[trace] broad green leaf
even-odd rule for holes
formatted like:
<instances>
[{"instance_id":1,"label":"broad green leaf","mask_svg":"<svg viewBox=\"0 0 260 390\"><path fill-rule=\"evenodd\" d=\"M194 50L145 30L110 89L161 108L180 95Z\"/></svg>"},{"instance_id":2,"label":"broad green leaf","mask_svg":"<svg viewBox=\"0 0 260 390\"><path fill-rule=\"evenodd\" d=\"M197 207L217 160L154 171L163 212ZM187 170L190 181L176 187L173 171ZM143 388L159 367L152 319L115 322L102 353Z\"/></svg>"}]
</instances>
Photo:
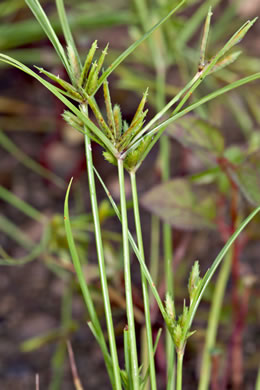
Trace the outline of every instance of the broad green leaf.
<instances>
[{"instance_id":1,"label":"broad green leaf","mask_svg":"<svg viewBox=\"0 0 260 390\"><path fill-rule=\"evenodd\" d=\"M224 139L219 129L205 120L198 118L194 116L188 116L178 121L172 125L167 129L167 133L178 141L184 146L193 149L198 149L203 150L209 152L215 156L223 155L224 147Z\"/></svg>"},{"instance_id":2,"label":"broad green leaf","mask_svg":"<svg viewBox=\"0 0 260 390\"><path fill-rule=\"evenodd\" d=\"M253 204L258 205L260 204L260 149L252 154L248 156L248 157L243 163L238 166L234 167L230 166L229 169L231 175L234 181L235 181L247 200Z\"/></svg>"},{"instance_id":3,"label":"broad green leaf","mask_svg":"<svg viewBox=\"0 0 260 390\"><path fill-rule=\"evenodd\" d=\"M144 207L174 227L179 229L190 230L195 230L209 228L211 229L215 227L214 220L216 212L215 207L214 195L207 190L201 188L201 187L191 183L186 179L178 178L156 186L142 196L141 203Z\"/></svg>"}]
</instances>

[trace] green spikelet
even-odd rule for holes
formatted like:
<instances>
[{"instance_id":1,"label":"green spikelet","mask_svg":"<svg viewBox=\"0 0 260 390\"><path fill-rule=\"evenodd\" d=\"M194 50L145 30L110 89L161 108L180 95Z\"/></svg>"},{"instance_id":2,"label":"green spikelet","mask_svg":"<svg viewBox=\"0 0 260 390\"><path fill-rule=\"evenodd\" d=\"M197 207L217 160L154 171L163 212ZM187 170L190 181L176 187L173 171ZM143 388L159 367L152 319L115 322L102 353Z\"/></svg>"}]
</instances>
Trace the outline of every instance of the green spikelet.
<instances>
[{"instance_id":1,"label":"green spikelet","mask_svg":"<svg viewBox=\"0 0 260 390\"><path fill-rule=\"evenodd\" d=\"M216 63L213 67L209 72L208 74L210 74L220 70L236 61L238 57L239 57L242 52L240 51L238 51L226 56Z\"/></svg>"},{"instance_id":2,"label":"green spikelet","mask_svg":"<svg viewBox=\"0 0 260 390\"><path fill-rule=\"evenodd\" d=\"M81 96L72 85L62 79L60 79L60 77L53 74L43 69L36 66L36 67L40 72L44 74L52 80L59 84L62 88L63 88L73 97L78 100L82 100L82 98Z\"/></svg>"},{"instance_id":3,"label":"green spikelet","mask_svg":"<svg viewBox=\"0 0 260 390\"><path fill-rule=\"evenodd\" d=\"M66 110L62 115L65 121L71 126L77 130L81 133L85 134L83 122L79 121L81 120L73 114L71 112Z\"/></svg>"},{"instance_id":4,"label":"green spikelet","mask_svg":"<svg viewBox=\"0 0 260 390\"><path fill-rule=\"evenodd\" d=\"M117 146L118 150L121 151L126 147L129 143L139 132L142 128L143 127L144 119L148 111L147 109L146 111L137 116L135 123L133 120L129 128L125 131L121 137L119 142Z\"/></svg>"},{"instance_id":5,"label":"green spikelet","mask_svg":"<svg viewBox=\"0 0 260 390\"><path fill-rule=\"evenodd\" d=\"M111 154L111 153L107 151L103 151L103 155L106 160L110 163L116 166L117 166L117 161L113 154Z\"/></svg>"},{"instance_id":6,"label":"green spikelet","mask_svg":"<svg viewBox=\"0 0 260 390\"><path fill-rule=\"evenodd\" d=\"M69 122L74 123L81 127L83 127L84 124L83 123L78 117L69 111L67 110L65 110L62 115L65 120L69 123Z\"/></svg>"},{"instance_id":7,"label":"green spikelet","mask_svg":"<svg viewBox=\"0 0 260 390\"><path fill-rule=\"evenodd\" d=\"M115 140L117 135L116 133L116 129L114 116L112 106L110 94L107 80L105 80L103 85L104 93L104 97L106 108L108 123L108 124L110 128L113 133Z\"/></svg>"},{"instance_id":8,"label":"green spikelet","mask_svg":"<svg viewBox=\"0 0 260 390\"><path fill-rule=\"evenodd\" d=\"M175 307L174 302L172 296L168 293L167 292L166 297L165 304L166 312L170 320L175 321Z\"/></svg>"},{"instance_id":9,"label":"green spikelet","mask_svg":"<svg viewBox=\"0 0 260 390\"><path fill-rule=\"evenodd\" d=\"M104 119L100 111L98 106L93 98L90 97L88 100L89 105L92 111L96 118L99 125L102 130L107 136L109 139L113 139L113 135L112 132L107 124Z\"/></svg>"},{"instance_id":10,"label":"green spikelet","mask_svg":"<svg viewBox=\"0 0 260 390\"><path fill-rule=\"evenodd\" d=\"M114 104L113 113L114 118L116 133L116 139L119 139L122 133L122 116L120 108L120 106L116 104L115 106Z\"/></svg>"},{"instance_id":11,"label":"green spikelet","mask_svg":"<svg viewBox=\"0 0 260 390\"><path fill-rule=\"evenodd\" d=\"M80 77L80 65L77 57L72 46L70 45L68 45L67 50L69 61L72 71L74 78L75 85L77 85L77 83Z\"/></svg>"},{"instance_id":12,"label":"green spikelet","mask_svg":"<svg viewBox=\"0 0 260 390\"><path fill-rule=\"evenodd\" d=\"M177 349L177 351L180 347L182 335L182 329L180 325L178 324L174 327L173 332L173 337L174 343Z\"/></svg>"},{"instance_id":13,"label":"green spikelet","mask_svg":"<svg viewBox=\"0 0 260 390\"><path fill-rule=\"evenodd\" d=\"M123 134L128 130L129 126L126 120L123 120L122 132Z\"/></svg>"},{"instance_id":14,"label":"green spikelet","mask_svg":"<svg viewBox=\"0 0 260 390\"><path fill-rule=\"evenodd\" d=\"M135 114L131 123L130 125L131 127L132 123L136 122L143 113L143 110L147 99L148 93L148 88L147 88L140 102Z\"/></svg>"},{"instance_id":15,"label":"green spikelet","mask_svg":"<svg viewBox=\"0 0 260 390\"><path fill-rule=\"evenodd\" d=\"M97 48L97 40L95 40L92 45L89 51L84 64L81 74L80 78L79 83L80 86L85 87L87 79L87 75L89 71L91 64Z\"/></svg>"},{"instance_id":16,"label":"green spikelet","mask_svg":"<svg viewBox=\"0 0 260 390\"><path fill-rule=\"evenodd\" d=\"M178 322L180 325L182 329L183 329L187 321L188 315L188 307L187 307L184 299L183 307L183 311L182 315L179 316Z\"/></svg>"},{"instance_id":17,"label":"green spikelet","mask_svg":"<svg viewBox=\"0 0 260 390\"><path fill-rule=\"evenodd\" d=\"M97 69L98 75L101 70L106 56L108 51L108 48L109 44L107 44L107 45L104 50L103 50L101 55L97 63Z\"/></svg>"},{"instance_id":18,"label":"green spikelet","mask_svg":"<svg viewBox=\"0 0 260 390\"><path fill-rule=\"evenodd\" d=\"M97 61L94 61L94 62L91 67L87 80L86 87L85 85L85 90L89 96L93 92L97 85L98 78Z\"/></svg>"},{"instance_id":19,"label":"green spikelet","mask_svg":"<svg viewBox=\"0 0 260 390\"><path fill-rule=\"evenodd\" d=\"M251 28L258 18L257 17L250 21L248 20L233 36L225 46L226 46L225 51L226 52L239 43L244 37L250 28Z\"/></svg>"},{"instance_id":20,"label":"green spikelet","mask_svg":"<svg viewBox=\"0 0 260 390\"><path fill-rule=\"evenodd\" d=\"M139 164L142 160L142 158L146 150L152 139L152 136L146 136L146 137L142 139L142 140L136 149L130 151L127 155L124 162L125 169L126 169L130 172L135 170L138 168Z\"/></svg>"},{"instance_id":21,"label":"green spikelet","mask_svg":"<svg viewBox=\"0 0 260 390\"><path fill-rule=\"evenodd\" d=\"M195 261L191 271L188 283L188 289L190 298L190 302L192 302L197 291L201 283L200 272L199 266L199 262L197 261Z\"/></svg>"},{"instance_id":22,"label":"green spikelet","mask_svg":"<svg viewBox=\"0 0 260 390\"><path fill-rule=\"evenodd\" d=\"M59 88L57 88L58 91L65 96L66 96L75 101L79 103L81 103L85 100L83 96L79 93L73 93L73 95L68 92L63 90Z\"/></svg>"}]
</instances>

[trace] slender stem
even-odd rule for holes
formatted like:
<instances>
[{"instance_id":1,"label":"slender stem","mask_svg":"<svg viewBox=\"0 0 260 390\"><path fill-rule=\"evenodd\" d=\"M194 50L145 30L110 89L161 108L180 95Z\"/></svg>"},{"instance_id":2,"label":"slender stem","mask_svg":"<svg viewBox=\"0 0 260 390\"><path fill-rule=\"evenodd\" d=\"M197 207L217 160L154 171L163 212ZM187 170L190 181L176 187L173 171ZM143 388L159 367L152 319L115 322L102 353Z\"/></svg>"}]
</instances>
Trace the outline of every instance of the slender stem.
<instances>
[{"instance_id":1,"label":"slender stem","mask_svg":"<svg viewBox=\"0 0 260 390\"><path fill-rule=\"evenodd\" d=\"M176 390L182 390L182 373L183 361L183 357L184 353L182 352L178 352L177 355L177 371L176 386Z\"/></svg>"},{"instance_id":2,"label":"slender stem","mask_svg":"<svg viewBox=\"0 0 260 390\"><path fill-rule=\"evenodd\" d=\"M174 292L174 284L172 266L173 251L172 244L172 232L170 224L163 223L163 239L164 261L164 268L165 278L166 290L173 298ZM174 365L175 359L175 353L173 341L171 336L168 330L166 330L166 335L165 346L166 350L167 370L167 385L166 389L170 390L174 389L175 375ZM168 137L164 135L160 140L160 154L162 170L162 180L167 181L170 177L170 145ZM163 97L160 99L163 100Z\"/></svg>"},{"instance_id":3,"label":"slender stem","mask_svg":"<svg viewBox=\"0 0 260 390\"><path fill-rule=\"evenodd\" d=\"M256 382L255 390L260 390L260 367L259 365L258 372Z\"/></svg>"},{"instance_id":4,"label":"slender stem","mask_svg":"<svg viewBox=\"0 0 260 390\"><path fill-rule=\"evenodd\" d=\"M220 313L223 301L224 294L226 287L231 268L232 254L233 250L231 249L227 254L224 261L219 274L214 292L209 316L208 325L205 343L204 349L202 357L202 362L200 372L200 380L198 390L207 390L209 385L210 380L211 368L211 363L210 352L213 348L215 344L216 340L217 328L218 328Z\"/></svg>"},{"instance_id":5,"label":"slender stem","mask_svg":"<svg viewBox=\"0 0 260 390\"><path fill-rule=\"evenodd\" d=\"M119 159L118 162L118 172L120 191L120 201L121 207L123 244L124 262L125 293L126 297L126 308L128 325L129 333L129 340L131 352L131 365L133 384L133 390L139 390L139 381L138 362L136 341L135 328L134 315L132 295L131 280L130 259L129 247L128 234L128 227L127 212L125 192L123 160Z\"/></svg>"},{"instance_id":6,"label":"slender stem","mask_svg":"<svg viewBox=\"0 0 260 390\"><path fill-rule=\"evenodd\" d=\"M163 224L163 234L164 256L164 262L166 290L172 297L174 296L173 281L172 259L173 255L172 244L171 230L171 226L167 224ZM168 330L166 330L166 338L165 343L167 363L167 390L174 389L175 375L175 353L174 344L171 336Z\"/></svg>"},{"instance_id":7,"label":"slender stem","mask_svg":"<svg viewBox=\"0 0 260 390\"><path fill-rule=\"evenodd\" d=\"M153 280L149 271L140 254L140 252L129 230L128 232L128 238L132 248L140 264L148 282L153 295L156 301L163 318L165 319L166 317L166 312L164 306L164 305L156 288ZM112 206L117 216L121 223L122 223L122 217L120 212L116 204L107 188L104 183L102 179L96 169L94 167L94 170L100 182L103 187Z\"/></svg>"},{"instance_id":8,"label":"slender stem","mask_svg":"<svg viewBox=\"0 0 260 390\"><path fill-rule=\"evenodd\" d=\"M119 368L117 351L113 324L111 307L110 303L109 294L106 276L106 270L104 258L103 247L100 224L97 200L95 183L93 165L91 145L91 141L87 135L85 135L85 150L86 154L89 185L90 197L92 209L92 213L94 222L95 230L96 247L99 266L101 285L104 303L105 314L106 318L108 333L109 342L111 355L113 364L113 368L115 383L115 389L121 390L120 366ZM85 105L82 109L86 110Z\"/></svg>"},{"instance_id":9,"label":"slender stem","mask_svg":"<svg viewBox=\"0 0 260 390\"><path fill-rule=\"evenodd\" d=\"M149 364L151 387L152 390L156 390L157 386L156 385L156 378L154 358L153 348L152 331L151 321L150 314L149 293L148 291L146 278L141 267L141 277L143 294L145 318L146 330L147 341ZM136 181L136 175L134 171L130 173L131 180L133 203L135 222L137 237L138 248L143 259L145 261L141 224L139 209L138 195Z\"/></svg>"},{"instance_id":10,"label":"slender stem","mask_svg":"<svg viewBox=\"0 0 260 390\"><path fill-rule=\"evenodd\" d=\"M160 223L159 218L152 214L151 219L151 234L150 255L150 270L151 276L154 282L155 286L158 285L158 275L159 267L160 237ZM150 289L150 298L151 306L152 306L155 299L154 298L151 288Z\"/></svg>"}]
</instances>

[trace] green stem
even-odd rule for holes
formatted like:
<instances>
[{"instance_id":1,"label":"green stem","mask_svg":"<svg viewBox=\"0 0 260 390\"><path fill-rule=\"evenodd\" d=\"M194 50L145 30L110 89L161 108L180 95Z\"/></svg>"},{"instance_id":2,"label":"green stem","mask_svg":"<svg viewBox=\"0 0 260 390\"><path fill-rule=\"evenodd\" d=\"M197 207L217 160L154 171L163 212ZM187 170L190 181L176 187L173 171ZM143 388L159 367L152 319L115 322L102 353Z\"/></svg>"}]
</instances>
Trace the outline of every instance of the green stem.
<instances>
[{"instance_id":1,"label":"green stem","mask_svg":"<svg viewBox=\"0 0 260 390\"><path fill-rule=\"evenodd\" d=\"M163 223L163 238L164 260L164 268L165 278L166 290L173 298L174 294L174 285L172 265L173 252L172 243L172 232L170 224ZM165 342L167 365L167 385L166 389L170 390L174 389L175 375L174 365L175 361L175 353L173 341L171 336L168 330L166 330L166 338ZM162 180L167 181L170 177L170 145L168 137L164 135L160 140L160 154L162 170Z\"/></svg>"},{"instance_id":2,"label":"green stem","mask_svg":"<svg viewBox=\"0 0 260 390\"><path fill-rule=\"evenodd\" d=\"M177 352L177 371L176 386L176 390L182 390L182 376L183 360L184 352Z\"/></svg>"},{"instance_id":3,"label":"green stem","mask_svg":"<svg viewBox=\"0 0 260 390\"><path fill-rule=\"evenodd\" d=\"M210 354L215 344L216 340L216 336L219 320L221 308L229 274L230 274L232 255L233 250L231 249L227 254L221 268L212 299L212 303L209 316L208 326L202 360L200 372L200 380L198 390L207 390L209 385L210 380L211 368L211 361Z\"/></svg>"},{"instance_id":4,"label":"green stem","mask_svg":"<svg viewBox=\"0 0 260 390\"><path fill-rule=\"evenodd\" d=\"M103 247L100 224L97 200L92 157L91 142L88 136L85 134L85 149L86 155L89 185L90 197L92 209L92 213L94 222L95 230L96 247L99 266L101 285L104 303L105 314L106 318L109 342L111 355L113 364L113 368L115 383L115 389L121 390L121 386L120 369L119 365L114 331L110 301L106 275L106 269L105 265ZM86 107L84 106L83 108L86 114Z\"/></svg>"},{"instance_id":5,"label":"green stem","mask_svg":"<svg viewBox=\"0 0 260 390\"><path fill-rule=\"evenodd\" d=\"M150 255L150 272L152 279L154 282L155 286L158 285L159 260L160 254L159 256L160 240L160 223L159 218L152 214L151 219L151 234ZM150 288L149 296L150 298L151 305L152 307L155 299Z\"/></svg>"},{"instance_id":6,"label":"green stem","mask_svg":"<svg viewBox=\"0 0 260 390\"><path fill-rule=\"evenodd\" d=\"M156 382L156 378L154 358L153 348L152 331L151 321L150 314L149 293L148 291L146 278L141 267L141 277L143 294L144 304L145 319L146 329L147 342L149 363L150 379L151 383L151 389L156 390L157 387ZM143 259L145 262L145 257L144 253L142 233L140 216L139 207L138 195L136 181L136 176L135 172L130 172L133 201L134 215L135 219L135 223L137 238L138 248Z\"/></svg>"},{"instance_id":7,"label":"green stem","mask_svg":"<svg viewBox=\"0 0 260 390\"><path fill-rule=\"evenodd\" d=\"M137 350L136 343L135 326L133 305L132 294L131 282L130 259L129 247L128 234L128 227L127 212L125 192L124 175L124 171L123 160L118 159L118 172L120 191L120 201L121 207L123 244L124 262L125 293L126 297L126 308L128 325L129 333L129 340L131 352L131 365L133 384L133 390L139 390L139 376Z\"/></svg>"},{"instance_id":8,"label":"green stem","mask_svg":"<svg viewBox=\"0 0 260 390\"><path fill-rule=\"evenodd\" d=\"M132 248L137 258L149 284L151 290L159 308L163 318L164 318L165 320L167 315L165 310L164 305L156 288L154 282L148 269L141 256L138 248L129 230L128 233L128 238ZM122 217L120 212L116 204L107 188L104 183L102 179L96 169L94 167L94 170L102 186L105 191L110 202L117 216L121 223L122 223Z\"/></svg>"},{"instance_id":9,"label":"green stem","mask_svg":"<svg viewBox=\"0 0 260 390\"><path fill-rule=\"evenodd\" d=\"M258 371L257 377L255 390L260 390L260 368L259 366Z\"/></svg>"}]
</instances>

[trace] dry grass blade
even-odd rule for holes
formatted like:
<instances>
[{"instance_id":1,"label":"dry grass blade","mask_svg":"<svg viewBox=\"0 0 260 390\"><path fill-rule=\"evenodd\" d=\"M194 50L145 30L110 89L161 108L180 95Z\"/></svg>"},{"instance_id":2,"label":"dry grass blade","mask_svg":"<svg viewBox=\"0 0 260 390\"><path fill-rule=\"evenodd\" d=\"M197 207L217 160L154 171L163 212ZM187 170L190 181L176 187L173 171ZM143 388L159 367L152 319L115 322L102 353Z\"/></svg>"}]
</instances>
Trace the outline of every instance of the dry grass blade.
<instances>
[{"instance_id":1,"label":"dry grass blade","mask_svg":"<svg viewBox=\"0 0 260 390\"><path fill-rule=\"evenodd\" d=\"M35 388L36 390L40 390L39 379L39 375L38 372L35 376Z\"/></svg>"},{"instance_id":2,"label":"dry grass blade","mask_svg":"<svg viewBox=\"0 0 260 390\"><path fill-rule=\"evenodd\" d=\"M76 390L84 390L79 377L77 368L76 364L72 347L70 341L67 341L67 346L69 357L70 364L73 378L74 385Z\"/></svg>"}]
</instances>

